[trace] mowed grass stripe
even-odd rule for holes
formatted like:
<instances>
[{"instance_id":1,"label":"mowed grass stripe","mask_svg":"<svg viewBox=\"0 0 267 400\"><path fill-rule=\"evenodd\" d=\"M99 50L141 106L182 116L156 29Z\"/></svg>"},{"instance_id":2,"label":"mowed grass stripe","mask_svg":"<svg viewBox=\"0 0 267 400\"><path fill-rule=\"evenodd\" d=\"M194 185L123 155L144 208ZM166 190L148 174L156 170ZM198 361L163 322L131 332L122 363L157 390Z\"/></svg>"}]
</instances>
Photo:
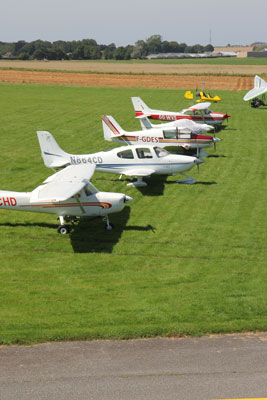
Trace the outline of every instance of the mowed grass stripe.
<instances>
[{"instance_id":1,"label":"mowed grass stripe","mask_svg":"<svg viewBox=\"0 0 267 400\"><path fill-rule=\"evenodd\" d=\"M57 220L53 215L1 211L0 268L0 343L30 343L51 340L146 337L162 335L199 335L208 333L267 329L266 262L267 258L265 206L266 194L265 132L267 109L252 110L242 99L245 93L217 91L223 102L211 106L214 111L228 112L231 116L226 128L215 134L223 140L217 144L217 152L209 148L210 158L202 165L198 177L196 168L188 173L198 181L196 185L180 185L175 182L179 177L152 177L147 188L139 190L126 186L127 178L119 180L117 175L95 173L92 181L99 190L122 192L135 198L121 213L110 215L115 228L112 232L105 232L103 222L98 219L81 223L65 238L56 233ZM183 97L184 91L151 89L90 88L32 85L0 84L1 124L1 165L0 188L10 190L32 190L53 172L43 166L35 130L49 130L64 150L73 153L95 152L118 146L103 140L101 114L111 114L125 130L139 129L139 123L135 118L130 96L140 96L152 108L180 110L189 104Z\"/></svg>"}]
</instances>

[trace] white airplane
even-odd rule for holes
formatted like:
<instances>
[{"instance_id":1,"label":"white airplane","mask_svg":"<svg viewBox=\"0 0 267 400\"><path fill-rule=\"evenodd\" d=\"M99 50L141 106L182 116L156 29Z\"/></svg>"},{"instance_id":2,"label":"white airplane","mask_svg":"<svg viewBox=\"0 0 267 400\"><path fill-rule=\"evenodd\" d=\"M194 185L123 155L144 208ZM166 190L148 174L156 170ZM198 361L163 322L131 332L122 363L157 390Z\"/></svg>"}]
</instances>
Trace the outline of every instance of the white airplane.
<instances>
[{"instance_id":1,"label":"white airplane","mask_svg":"<svg viewBox=\"0 0 267 400\"><path fill-rule=\"evenodd\" d=\"M187 150L197 150L197 156L205 157L209 155L202 149L213 146L216 147L216 142L220 141L220 139L212 136L198 134L191 132L191 130L187 128L182 128L181 130L175 126L173 127L164 127L168 124L159 124L156 129L153 124L153 127L149 127L150 122L145 116L143 119L144 124L147 126L147 130L133 131L131 132L123 130L113 117L106 115L102 117L102 123L105 140L110 141L131 144L141 143L156 145L163 148L166 147L181 147ZM200 125L199 123L194 125ZM184 120L180 120L179 122Z\"/></svg>"},{"instance_id":2,"label":"white airplane","mask_svg":"<svg viewBox=\"0 0 267 400\"><path fill-rule=\"evenodd\" d=\"M259 99L258 96L263 96L264 98L266 91L267 93L267 83L263 79L256 75L254 78L254 87L244 96L243 100L246 101L251 101L251 106L256 108L260 106L261 105L265 105L263 101L264 100Z\"/></svg>"},{"instance_id":3,"label":"white airplane","mask_svg":"<svg viewBox=\"0 0 267 400\"><path fill-rule=\"evenodd\" d=\"M141 128L144 130L155 128L159 129L176 128L182 133L186 133L189 131L193 133L201 134L206 133L212 130L214 130L214 126L203 123L199 123L195 122L192 120L183 118L183 119L176 120L159 124L160 123L154 124L152 124L147 117L143 116L138 116L140 117L135 117L140 120Z\"/></svg>"},{"instance_id":4,"label":"white airplane","mask_svg":"<svg viewBox=\"0 0 267 400\"><path fill-rule=\"evenodd\" d=\"M216 126L222 124L224 120L231 116L227 114L219 113L212 112L209 108L211 104L210 102L199 103L188 108L184 109L180 112L175 112L151 109L142 101L140 97L131 97L132 102L136 113L136 117L141 116L145 116L151 119L161 120L166 121L171 121L183 119L189 119L195 122L199 123L203 123Z\"/></svg>"},{"instance_id":5,"label":"white airplane","mask_svg":"<svg viewBox=\"0 0 267 400\"><path fill-rule=\"evenodd\" d=\"M44 131L38 131L37 133L43 159L46 166L50 168L60 168L69 165L79 165L83 164L88 165L92 164L96 166L96 171L126 175L130 177L137 177L137 181L128 184L128 186L133 186L138 187L147 186L146 182L143 181L143 177L149 177L153 174L166 175L174 175L189 170L204 161L195 157L181 155L171 154L164 149L157 146L144 145L125 146L105 151L101 151L96 153L90 154L75 155L64 152L59 146L52 135L48 132ZM187 178L179 182L188 183L196 183L193 179L184 174Z\"/></svg>"},{"instance_id":6,"label":"white airplane","mask_svg":"<svg viewBox=\"0 0 267 400\"><path fill-rule=\"evenodd\" d=\"M79 218L93 216L102 216L106 224L106 229L111 230L112 226L109 222L108 214L121 211L132 198L121 193L103 192L99 192L90 181L95 171L95 165L81 165L77 166L69 166L47 178L43 183L31 192L19 192L0 190L0 209L46 213L58 215L60 222L58 229L58 233L66 235L69 231L69 227L65 224L64 219L68 222L75 222Z\"/></svg>"}]
</instances>

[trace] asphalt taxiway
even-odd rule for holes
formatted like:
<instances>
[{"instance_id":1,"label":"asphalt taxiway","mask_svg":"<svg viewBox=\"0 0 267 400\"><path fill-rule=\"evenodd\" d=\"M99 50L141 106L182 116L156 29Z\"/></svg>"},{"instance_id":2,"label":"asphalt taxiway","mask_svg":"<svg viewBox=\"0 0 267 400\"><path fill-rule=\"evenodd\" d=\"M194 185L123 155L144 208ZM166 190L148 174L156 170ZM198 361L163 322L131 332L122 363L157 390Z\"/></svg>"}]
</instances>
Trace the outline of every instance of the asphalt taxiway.
<instances>
[{"instance_id":1,"label":"asphalt taxiway","mask_svg":"<svg viewBox=\"0 0 267 400\"><path fill-rule=\"evenodd\" d=\"M237 334L195 338L169 339L162 338L142 340L116 341L97 341L62 343L49 343L32 346L24 346L0 347L0 399L7 400L43 400L47 399L68 400L98 399L105 400L121 399L134 400L166 400L170 399L189 400L263 398L267 398L267 332L257 334Z\"/></svg>"}]
</instances>

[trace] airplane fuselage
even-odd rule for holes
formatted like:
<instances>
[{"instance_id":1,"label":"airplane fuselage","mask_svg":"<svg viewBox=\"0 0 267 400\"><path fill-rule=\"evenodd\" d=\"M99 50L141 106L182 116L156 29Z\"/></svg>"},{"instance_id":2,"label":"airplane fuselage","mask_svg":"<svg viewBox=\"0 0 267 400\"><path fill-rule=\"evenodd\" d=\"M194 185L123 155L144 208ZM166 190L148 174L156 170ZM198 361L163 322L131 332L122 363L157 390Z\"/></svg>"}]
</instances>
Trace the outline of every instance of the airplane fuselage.
<instances>
[{"instance_id":1,"label":"airplane fuselage","mask_svg":"<svg viewBox=\"0 0 267 400\"><path fill-rule=\"evenodd\" d=\"M162 154L152 146L133 145L135 146L125 146L110 150L86 155L68 155L70 164L75 165L90 163L93 163L97 166L95 171L128 175L127 171L134 169L138 176L138 170L142 171L147 168L152 168L155 174L165 175L170 175L189 170L196 164L196 158L188 156L172 154L168 153L164 154L165 150L162 149Z\"/></svg>"},{"instance_id":2,"label":"airplane fuselage","mask_svg":"<svg viewBox=\"0 0 267 400\"><path fill-rule=\"evenodd\" d=\"M157 129L152 134L151 130L143 131L142 130L143 134L139 134L136 132L132 132L128 135L120 136L117 137L113 136L112 139L113 142L126 143L131 145L136 144L147 144L156 145L164 148L165 147L177 146L187 149L207 148L212 146L214 142L220 140L212 136L195 134L196 133L180 133L175 129L166 131Z\"/></svg>"},{"instance_id":3,"label":"airplane fuselage","mask_svg":"<svg viewBox=\"0 0 267 400\"><path fill-rule=\"evenodd\" d=\"M50 201L40 202L31 202L30 200L32 192L20 192L6 191L2 190L0 193L0 210L3 209L44 213L54 214L62 216L104 216L112 213L121 211L125 206L125 195L121 193L115 193L99 192L91 194L87 193L83 190L78 196L78 203L76 196L61 202L56 202L51 199Z\"/></svg>"},{"instance_id":4,"label":"airplane fuselage","mask_svg":"<svg viewBox=\"0 0 267 400\"><path fill-rule=\"evenodd\" d=\"M183 119L188 119L193 121L197 123L203 123L211 125L217 125L222 123L227 118L227 114L218 113L210 112L201 114L193 111L190 115L178 112L152 110L150 113L148 113L141 111L140 112L136 111L136 116L145 116L151 119L165 121L173 121Z\"/></svg>"}]
</instances>

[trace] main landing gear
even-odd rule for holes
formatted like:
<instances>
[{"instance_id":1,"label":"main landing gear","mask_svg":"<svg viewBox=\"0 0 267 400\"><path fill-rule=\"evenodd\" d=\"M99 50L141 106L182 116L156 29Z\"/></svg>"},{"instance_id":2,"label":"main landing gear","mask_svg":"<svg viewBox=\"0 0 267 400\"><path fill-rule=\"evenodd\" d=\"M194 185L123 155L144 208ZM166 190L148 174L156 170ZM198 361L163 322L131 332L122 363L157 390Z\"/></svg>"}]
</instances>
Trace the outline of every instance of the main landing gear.
<instances>
[{"instance_id":1,"label":"main landing gear","mask_svg":"<svg viewBox=\"0 0 267 400\"><path fill-rule=\"evenodd\" d=\"M139 176L138 178L137 176L137 181L133 182L127 184L127 186L142 187L146 187L147 185L147 183L143 181L143 178Z\"/></svg>"},{"instance_id":2,"label":"main landing gear","mask_svg":"<svg viewBox=\"0 0 267 400\"><path fill-rule=\"evenodd\" d=\"M110 231L111 230L112 230L114 226L109 222L109 220L108 216L104 216L106 217L103 217L103 221L105 222L105 229Z\"/></svg>"},{"instance_id":3,"label":"main landing gear","mask_svg":"<svg viewBox=\"0 0 267 400\"><path fill-rule=\"evenodd\" d=\"M57 229L57 231L60 235L61 234L65 235L69 233L69 228L66 224L65 226L64 218L63 216L59 216L60 224Z\"/></svg>"},{"instance_id":4,"label":"main landing gear","mask_svg":"<svg viewBox=\"0 0 267 400\"><path fill-rule=\"evenodd\" d=\"M65 235L69 233L70 231L70 227L64 223L67 222L71 222L73 225L73 223L78 221L79 220L77 217L67 216L65 218L65 222L63 216L59 216L60 224L57 229L57 232L60 234ZM113 224L110 223L108 216L104 216L103 219L103 220L105 223L105 229L109 231L110 231L114 228Z\"/></svg>"}]
</instances>

